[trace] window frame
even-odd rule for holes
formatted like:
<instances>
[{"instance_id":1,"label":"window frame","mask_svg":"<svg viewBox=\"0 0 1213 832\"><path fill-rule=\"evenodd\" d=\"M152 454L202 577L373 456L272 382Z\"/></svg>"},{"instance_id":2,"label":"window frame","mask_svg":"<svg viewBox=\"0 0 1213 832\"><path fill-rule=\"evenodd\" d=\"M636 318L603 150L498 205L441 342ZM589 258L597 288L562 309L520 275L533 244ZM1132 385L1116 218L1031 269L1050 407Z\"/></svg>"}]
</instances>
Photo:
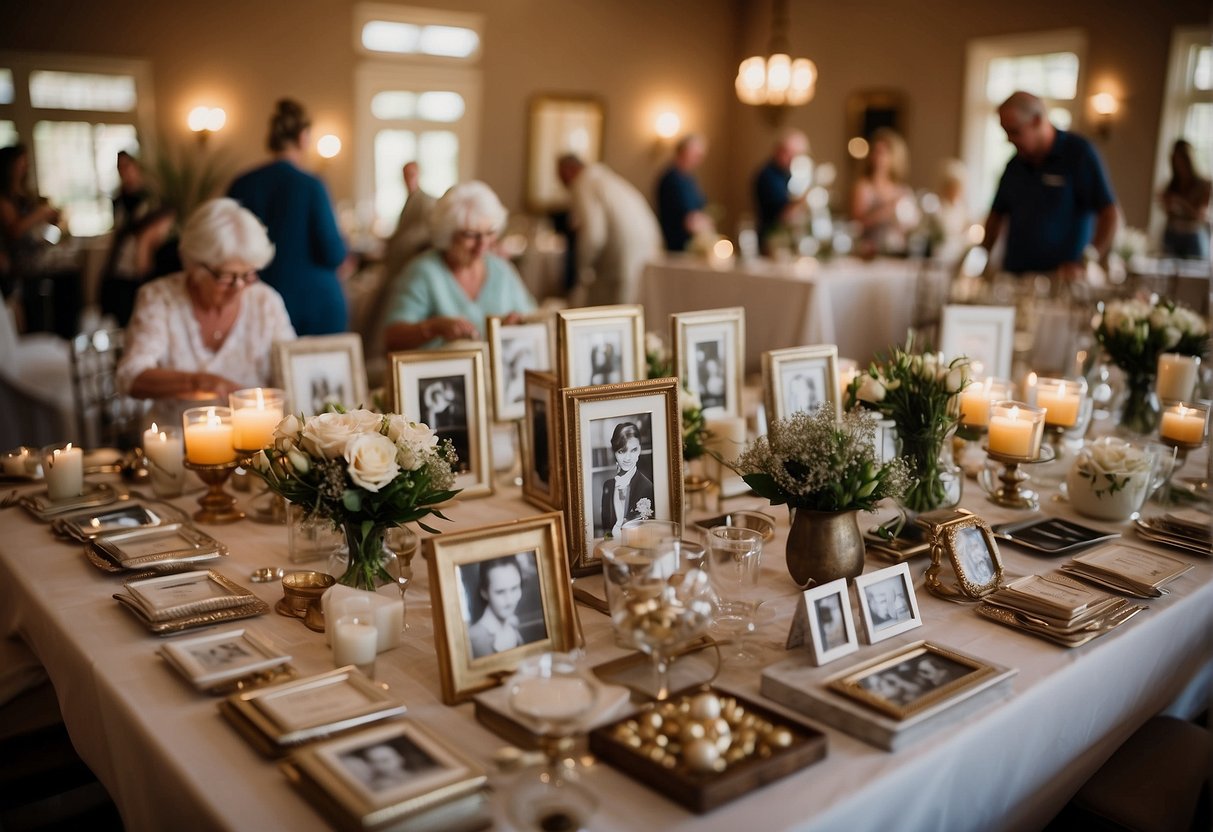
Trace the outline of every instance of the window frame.
<instances>
[{"instance_id":1,"label":"window frame","mask_svg":"<svg viewBox=\"0 0 1213 832\"><path fill-rule=\"evenodd\" d=\"M484 46L484 14L423 8L381 3L365 2L354 6L354 19L353 36L355 52L361 56L378 60L419 62L437 65L474 65L480 62ZM474 31L478 39L477 48L469 55L465 57L433 55L421 52L407 53L395 53L368 49L362 42L362 33L366 24L374 21L411 24L419 26L435 25L466 28Z\"/></svg>"},{"instance_id":2,"label":"window frame","mask_svg":"<svg viewBox=\"0 0 1213 832\"><path fill-rule=\"evenodd\" d=\"M1193 46L1209 46L1213 41L1213 26L1176 26L1172 32L1167 77L1157 140L1155 172L1151 192L1148 232L1151 240L1160 240L1166 221L1166 214L1157 196L1170 177L1170 151L1172 142L1183 135L1188 108L1195 103L1213 103L1213 90L1199 90L1190 84L1189 54ZM1203 174L1207 176L1212 172L1207 170Z\"/></svg>"}]
</instances>

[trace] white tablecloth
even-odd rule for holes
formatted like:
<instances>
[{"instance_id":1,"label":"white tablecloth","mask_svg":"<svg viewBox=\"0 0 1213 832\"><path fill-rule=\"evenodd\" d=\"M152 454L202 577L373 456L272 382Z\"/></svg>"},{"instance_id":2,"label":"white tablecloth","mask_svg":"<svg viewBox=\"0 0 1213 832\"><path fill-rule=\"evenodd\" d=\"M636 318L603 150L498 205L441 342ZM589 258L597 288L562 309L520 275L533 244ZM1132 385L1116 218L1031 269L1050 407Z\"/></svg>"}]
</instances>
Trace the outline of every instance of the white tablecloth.
<instances>
[{"instance_id":1,"label":"white tablecloth","mask_svg":"<svg viewBox=\"0 0 1213 832\"><path fill-rule=\"evenodd\" d=\"M605 765L593 766L585 780L602 800L591 826L603 830L874 829L1027 829L1041 826L1135 728L1174 699L1213 658L1213 561L1182 556L1196 567L1128 625L1082 648L1066 650L978 618L970 607L939 601L922 591L922 560L912 565L926 626L855 653L820 670L824 675L923 637L1018 670L1011 696L897 753L887 753L828 727L829 755L820 763L700 818ZM190 829L323 829L323 820L290 787L275 765L259 757L218 715L214 699L194 692L154 654L162 641L146 632L110 597L120 582L87 564L79 545L54 541L48 529L15 508L0 513L0 633L20 632L48 668L76 749L114 797L129 830ZM376 676L407 702L412 715L485 764L502 742L474 722L471 705L441 706L424 569L418 557L419 579L410 590L409 629L403 645L379 657ZM766 662L779 661L796 591L782 564L787 515L779 511L778 535L765 555L761 584L771 609L755 638ZM243 583L254 566L287 563L286 529L245 523L207 529L229 545L232 553L218 570ZM270 614L245 623L289 652L302 675L332 668L323 639L294 620ZM449 513L458 528L533 514L511 488L496 497L457 504ZM617 656L606 616L577 606L593 658ZM1005 547L1002 553L1012 574L1049 571L1058 564ZM757 697L758 670L726 668L721 685ZM970 481L964 503L995 523L1017 515L988 504ZM247 584L271 604L282 594L277 584ZM730 501L730 507L759 506L752 497ZM1065 505L1049 502L1047 508L1065 514Z\"/></svg>"},{"instance_id":2,"label":"white tablecloth","mask_svg":"<svg viewBox=\"0 0 1213 832\"><path fill-rule=\"evenodd\" d=\"M646 266L641 293L648 330L667 336L669 314L735 306L746 307L746 372L758 372L763 351L823 343L837 343L840 356L854 358L864 367L876 353L887 353L891 345L903 343L912 320L918 264L907 260L884 259L867 262L851 258L833 260L825 264L809 259L780 263L762 259L722 269L712 268L702 259L688 255L669 255Z\"/></svg>"}]
</instances>

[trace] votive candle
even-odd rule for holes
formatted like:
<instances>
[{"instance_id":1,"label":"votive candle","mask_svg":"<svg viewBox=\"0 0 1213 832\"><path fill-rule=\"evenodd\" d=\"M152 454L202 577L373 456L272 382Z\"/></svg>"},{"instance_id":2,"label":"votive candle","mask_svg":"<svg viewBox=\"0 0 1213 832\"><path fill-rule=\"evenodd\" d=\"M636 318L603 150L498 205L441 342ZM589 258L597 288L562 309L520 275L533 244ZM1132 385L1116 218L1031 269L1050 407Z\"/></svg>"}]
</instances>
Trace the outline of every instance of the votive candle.
<instances>
[{"instance_id":1,"label":"votive candle","mask_svg":"<svg viewBox=\"0 0 1213 832\"><path fill-rule=\"evenodd\" d=\"M1043 428L1044 412L1041 408L1035 408L1019 402L1005 401L995 403L991 408L988 437L988 447L990 452L998 455L1028 460L1035 459L1039 454Z\"/></svg>"},{"instance_id":2,"label":"votive candle","mask_svg":"<svg viewBox=\"0 0 1213 832\"><path fill-rule=\"evenodd\" d=\"M1057 378L1039 378L1035 390L1035 405L1045 410L1045 423L1052 426L1067 428L1073 427L1077 424L1081 408L1084 382Z\"/></svg>"},{"instance_id":3,"label":"votive candle","mask_svg":"<svg viewBox=\"0 0 1213 832\"><path fill-rule=\"evenodd\" d=\"M45 450L43 458L44 477L46 481L49 499L54 501L80 496L83 492L84 483L83 476L83 454L80 448L74 447L70 442L62 447L50 447Z\"/></svg>"},{"instance_id":4,"label":"votive candle","mask_svg":"<svg viewBox=\"0 0 1213 832\"><path fill-rule=\"evenodd\" d=\"M210 465L230 463L236 461L236 451L233 442L233 432L230 409L223 407L190 408L183 414L185 454L189 462L198 465Z\"/></svg>"},{"instance_id":5,"label":"votive candle","mask_svg":"<svg viewBox=\"0 0 1213 832\"><path fill-rule=\"evenodd\" d=\"M986 427L989 423L991 404L995 401L1005 400L1011 393L1011 383L1007 380L989 377L966 386L960 396L960 424L969 427Z\"/></svg>"},{"instance_id":6,"label":"votive candle","mask_svg":"<svg viewBox=\"0 0 1213 832\"><path fill-rule=\"evenodd\" d=\"M1185 402L1191 399L1196 384L1200 361L1200 357L1171 353L1164 353L1159 356L1157 367L1156 392L1160 400L1169 401Z\"/></svg>"},{"instance_id":7,"label":"votive candle","mask_svg":"<svg viewBox=\"0 0 1213 832\"><path fill-rule=\"evenodd\" d=\"M274 430L283 417L283 411L284 391L272 388L250 388L233 392L229 397L232 413L233 443L236 448L247 451L259 450L272 443Z\"/></svg>"},{"instance_id":8,"label":"votive candle","mask_svg":"<svg viewBox=\"0 0 1213 832\"><path fill-rule=\"evenodd\" d=\"M1160 438L1180 444L1198 446L1204 442L1207 419L1207 410L1182 403L1166 407L1160 425Z\"/></svg>"},{"instance_id":9,"label":"votive candle","mask_svg":"<svg viewBox=\"0 0 1213 832\"><path fill-rule=\"evenodd\" d=\"M373 620L367 617L343 616L334 621L332 643L335 666L353 665L369 677L373 675L375 661L378 650L378 632Z\"/></svg>"},{"instance_id":10,"label":"votive candle","mask_svg":"<svg viewBox=\"0 0 1213 832\"><path fill-rule=\"evenodd\" d=\"M154 421L151 428L144 432L143 441L144 454L150 462L149 472L154 494L161 497L181 495L184 479L184 448L181 436L167 430L160 430Z\"/></svg>"}]
</instances>

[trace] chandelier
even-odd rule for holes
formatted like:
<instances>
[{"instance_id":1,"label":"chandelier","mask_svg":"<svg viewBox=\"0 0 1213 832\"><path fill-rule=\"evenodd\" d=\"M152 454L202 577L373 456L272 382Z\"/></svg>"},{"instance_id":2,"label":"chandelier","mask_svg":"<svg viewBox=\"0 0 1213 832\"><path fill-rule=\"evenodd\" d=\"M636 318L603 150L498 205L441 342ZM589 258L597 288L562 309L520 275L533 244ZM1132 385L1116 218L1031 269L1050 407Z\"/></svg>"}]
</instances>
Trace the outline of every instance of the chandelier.
<instances>
[{"instance_id":1,"label":"chandelier","mask_svg":"<svg viewBox=\"0 0 1213 832\"><path fill-rule=\"evenodd\" d=\"M817 71L815 64L807 58L792 59L788 53L786 32L788 21L787 0L773 0L772 32L768 56L751 56L741 62L735 82L736 93L741 102L752 105L793 106L807 103L814 96Z\"/></svg>"}]
</instances>

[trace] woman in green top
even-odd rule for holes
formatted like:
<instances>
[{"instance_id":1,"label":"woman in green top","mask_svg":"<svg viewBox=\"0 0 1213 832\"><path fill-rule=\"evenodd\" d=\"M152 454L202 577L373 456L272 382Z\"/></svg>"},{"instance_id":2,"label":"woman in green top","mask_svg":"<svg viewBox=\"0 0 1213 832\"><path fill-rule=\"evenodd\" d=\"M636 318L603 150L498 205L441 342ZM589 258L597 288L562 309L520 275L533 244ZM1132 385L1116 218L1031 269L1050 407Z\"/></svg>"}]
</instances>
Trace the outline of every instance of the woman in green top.
<instances>
[{"instance_id":1,"label":"woman in green top","mask_svg":"<svg viewBox=\"0 0 1213 832\"><path fill-rule=\"evenodd\" d=\"M452 187L436 204L431 219L433 249L413 259L397 278L388 300L385 339L387 351L435 347L445 341L484 338L486 317L500 316L512 324L537 307L511 263L489 251L506 222L507 212L494 192L484 182L472 181Z\"/></svg>"}]
</instances>

